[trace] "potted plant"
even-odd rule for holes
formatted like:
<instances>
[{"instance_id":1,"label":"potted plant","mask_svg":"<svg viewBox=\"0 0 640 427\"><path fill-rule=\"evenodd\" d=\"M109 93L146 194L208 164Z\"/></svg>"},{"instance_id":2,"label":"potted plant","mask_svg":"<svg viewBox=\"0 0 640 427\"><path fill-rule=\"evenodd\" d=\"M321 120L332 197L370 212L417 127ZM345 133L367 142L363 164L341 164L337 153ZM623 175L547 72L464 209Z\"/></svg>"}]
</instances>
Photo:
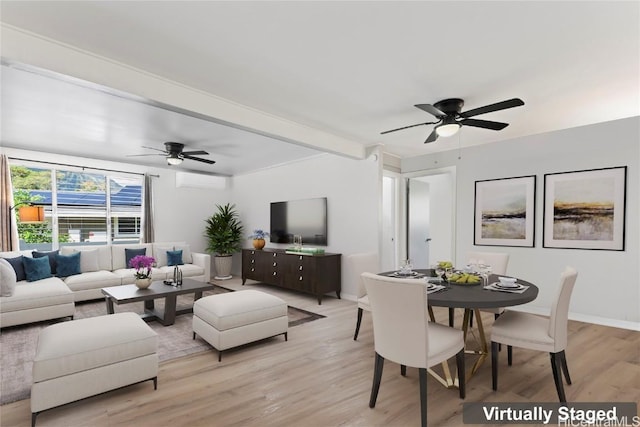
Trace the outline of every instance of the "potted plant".
<instances>
[{"instance_id":1,"label":"potted plant","mask_svg":"<svg viewBox=\"0 0 640 427\"><path fill-rule=\"evenodd\" d=\"M234 205L228 203L224 206L216 205L217 211L210 217L206 221L206 228L205 235L208 240L207 252L213 253L214 258L214 263L217 274L216 279L222 280L231 278L232 260L232 254L240 250L243 228L237 212Z\"/></svg>"},{"instance_id":2,"label":"potted plant","mask_svg":"<svg viewBox=\"0 0 640 427\"><path fill-rule=\"evenodd\" d=\"M253 239L253 245L255 249L260 250L264 248L266 242L265 241L265 237L269 237L269 233L261 229L254 229L253 233L249 235L249 239Z\"/></svg>"}]
</instances>

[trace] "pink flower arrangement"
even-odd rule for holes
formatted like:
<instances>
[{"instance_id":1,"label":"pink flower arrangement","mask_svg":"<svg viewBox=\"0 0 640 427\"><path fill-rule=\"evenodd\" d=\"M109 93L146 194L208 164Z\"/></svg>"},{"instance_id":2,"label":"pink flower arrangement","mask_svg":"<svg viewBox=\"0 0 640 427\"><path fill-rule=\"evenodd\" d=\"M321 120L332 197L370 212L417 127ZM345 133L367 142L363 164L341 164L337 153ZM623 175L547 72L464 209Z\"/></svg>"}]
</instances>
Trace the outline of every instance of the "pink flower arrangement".
<instances>
[{"instance_id":1,"label":"pink flower arrangement","mask_svg":"<svg viewBox=\"0 0 640 427\"><path fill-rule=\"evenodd\" d=\"M142 279L151 277L151 273L152 267L156 261L155 258L143 255L138 255L130 259L129 266L136 269L135 276L136 279Z\"/></svg>"}]
</instances>

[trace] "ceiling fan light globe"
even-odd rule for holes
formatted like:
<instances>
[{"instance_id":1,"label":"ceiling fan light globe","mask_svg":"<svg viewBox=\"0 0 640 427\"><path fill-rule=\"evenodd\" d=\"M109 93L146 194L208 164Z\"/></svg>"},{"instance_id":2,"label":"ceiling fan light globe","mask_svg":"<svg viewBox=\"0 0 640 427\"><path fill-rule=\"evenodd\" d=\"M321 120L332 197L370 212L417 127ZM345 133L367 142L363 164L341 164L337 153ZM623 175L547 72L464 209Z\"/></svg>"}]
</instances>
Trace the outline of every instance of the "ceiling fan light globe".
<instances>
[{"instance_id":1,"label":"ceiling fan light globe","mask_svg":"<svg viewBox=\"0 0 640 427\"><path fill-rule=\"evenodd\" d=\"M436 133L441 137L448 137L453 135L457 133L461 126L457 123L450 123L446 124L443 124L436 127Z\"/></svg>"},{"instance_id":2,"label":"ceiling fan light globe","mask_svg":"<svg viewBox=\"0 0 640 427\"><path fill-rule=\"evenodd\" d=\"M178 165L182 163L183 159L179 157L175 156L176 157L172 156L171 157L167 157L167 164L170 165Z\"/></svg>"}]
</instances>

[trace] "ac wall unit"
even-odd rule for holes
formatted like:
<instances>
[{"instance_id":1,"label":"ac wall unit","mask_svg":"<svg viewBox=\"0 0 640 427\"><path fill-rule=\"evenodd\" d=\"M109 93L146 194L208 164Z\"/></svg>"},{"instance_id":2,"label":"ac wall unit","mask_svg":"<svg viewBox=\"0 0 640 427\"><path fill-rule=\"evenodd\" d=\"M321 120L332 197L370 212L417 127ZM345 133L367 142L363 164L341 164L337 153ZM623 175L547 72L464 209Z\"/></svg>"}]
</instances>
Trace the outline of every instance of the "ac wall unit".
<instances>
[{"instance_id":1,"label":"ac wall unit","mask_svg":"<svg viewBox=\"0 0 640 427\"><path fill-rule=\"evenodd\" d=\"M175 176L176 188L181 188L188 187L193 188L214 189L218 189L222 190L226 188L227 184L227 178L225 177L216 176L183 172L176 172Z\"/></svg>"}]
</instances>

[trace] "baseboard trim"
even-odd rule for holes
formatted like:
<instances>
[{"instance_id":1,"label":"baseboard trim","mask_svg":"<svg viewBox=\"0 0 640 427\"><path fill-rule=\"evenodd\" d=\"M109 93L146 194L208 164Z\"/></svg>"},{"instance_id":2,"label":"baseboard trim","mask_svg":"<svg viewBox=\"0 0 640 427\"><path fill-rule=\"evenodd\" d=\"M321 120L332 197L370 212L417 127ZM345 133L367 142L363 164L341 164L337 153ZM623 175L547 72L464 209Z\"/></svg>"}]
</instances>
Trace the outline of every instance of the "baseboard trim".
<instances>
[{"instance_id":1,"label":"baseboard trim","mask_svg":"<svg viewBox=\"0 0 640 427\"><path fill-rule=\"evenodd\" d=\"M611 327L636 331L640 331L640 322L624 321L625 320L614 319L578 313L570 312L568 317L571 320ZM520 311L540 315L549 316L549 311L541 308L527 307L521 307L519 308L513 307L509 310Z\"/></svg>"}]
</instances>

